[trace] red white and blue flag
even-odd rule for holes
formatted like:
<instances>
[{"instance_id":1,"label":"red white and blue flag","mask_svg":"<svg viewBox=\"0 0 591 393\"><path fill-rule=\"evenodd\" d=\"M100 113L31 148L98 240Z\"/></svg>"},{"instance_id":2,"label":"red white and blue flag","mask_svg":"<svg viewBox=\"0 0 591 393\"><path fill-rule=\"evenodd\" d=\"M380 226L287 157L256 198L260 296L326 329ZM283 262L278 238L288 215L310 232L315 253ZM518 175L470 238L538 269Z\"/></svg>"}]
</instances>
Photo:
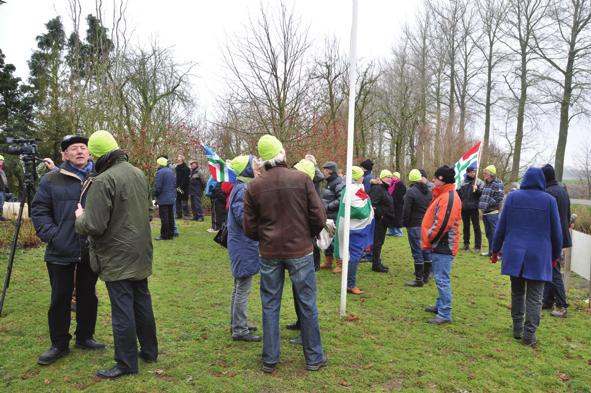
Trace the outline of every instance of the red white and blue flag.
<instances>
[{"instance_id":1,"label":"red white and blue flag","mask_svg":"<svg viewBox=\"0 0 591 393\"><path fill-rule=\"evenodd\" d=\"M218 182L226 182L235 183L237 178L235 171L227 165L225 161L218 156L211 148L202 143L201 144L207 158L209 170L214 180Z\"/></svg>"}]
</instances>

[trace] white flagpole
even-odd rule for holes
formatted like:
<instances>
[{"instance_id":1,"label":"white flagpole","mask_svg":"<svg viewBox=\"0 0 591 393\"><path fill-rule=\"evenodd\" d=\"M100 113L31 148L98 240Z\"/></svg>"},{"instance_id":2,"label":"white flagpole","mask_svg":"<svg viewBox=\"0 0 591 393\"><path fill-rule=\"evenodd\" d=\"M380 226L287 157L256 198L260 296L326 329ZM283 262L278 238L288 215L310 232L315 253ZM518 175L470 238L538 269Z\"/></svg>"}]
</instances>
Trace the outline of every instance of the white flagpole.
<instances>
[{"instance_id":1,"label":"white flagpole","mask_svg":"<svg viewBox=\"0 0 591 393\"><path fill-rule=\"evenodd\" d=\"M350 223L351 190L352 178L353 152L354 132L355 96L355 89L357 74L356 68L357 26L358 0L353 0L351 33L349 61L349 89L348 112L348 127L347 146L346 169L346 179L345 210L342 249L341 255L342 259L341 293L340 312L340 316L344 317L346 313L347 282L348 266L349 261Z\"/></svg>"}]
</instances>

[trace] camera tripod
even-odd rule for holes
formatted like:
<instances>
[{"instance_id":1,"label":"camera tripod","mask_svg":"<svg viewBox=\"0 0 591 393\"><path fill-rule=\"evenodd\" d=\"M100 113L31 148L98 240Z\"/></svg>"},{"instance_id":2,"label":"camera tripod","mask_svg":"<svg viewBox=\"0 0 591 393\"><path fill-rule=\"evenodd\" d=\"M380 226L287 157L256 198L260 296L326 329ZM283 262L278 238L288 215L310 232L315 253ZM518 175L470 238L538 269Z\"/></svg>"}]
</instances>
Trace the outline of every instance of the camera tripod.
<instances>
[{"instance_id":1,"label":"camera tripod","mask_svg":"<svg viewBox=\"0 0 591 393\"><path fill-rule=\"evenodd\" d=\"M7 268L2 294L0 298L0 315L1 317L7 290L9 286L17 245L18 238L22 222L22 218L25 205L27 202L29 217L31 217L31 205L35 191L36 173L35 156L31 155L22 155L21 159L24 165L24 179L20 197L20 203L18 215L15 224L15 229L13 239L11 245Z\"/></svg>"}]
</instances>

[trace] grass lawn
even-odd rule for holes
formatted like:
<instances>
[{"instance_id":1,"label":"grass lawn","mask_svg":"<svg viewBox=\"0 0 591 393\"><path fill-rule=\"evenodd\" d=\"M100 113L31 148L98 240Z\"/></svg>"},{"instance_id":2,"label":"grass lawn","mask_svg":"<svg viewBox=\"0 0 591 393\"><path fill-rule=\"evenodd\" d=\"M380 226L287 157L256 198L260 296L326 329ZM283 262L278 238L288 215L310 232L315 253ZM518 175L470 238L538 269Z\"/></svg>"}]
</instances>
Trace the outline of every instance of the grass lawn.
<instances>
[{"instance_id":1,"label":"grass lawn","mask_svg":"<svg viewBox=\"0 0 591 393\"><path fill-rule=\"evenodd\" d=\"M324 270L318 273L318 303L323 343L330 365L319 372L306 372L301 348L288 343L295 333L282 329L282 361L274 375L265 375L260 370L261 343L232 342L229 333L229 305L232 282L226 250L214 244L206 223L180 222L181 236L171 242L155 242L154 273L150 280L161 351L158 364L140 364L140 374L115 381L101 381L93 373L114 364L109 301L104 283L97 284L100 302L96 338L109 344L106 351L88 352L73 348L70 355L47 367L36 365L37 356L49 347L46 311L49 300L49 286L42 248L18 253L4 313L0 320L0 392L62 392L82 390L96 392L312 392L434 391L453 392L591 392L591 316L582 300L585 296L584 290L573 287L569 294L571 307L567 319L554 319L544 312L538 334L539 346L536 350L523 346L511 336L509 279L500 275L500 265L491 265L487 259L470 252L461 252L455 259L452 274L454 324L435 327L424 322L433 315L424 312L423 307L434 303L437 291L433 282L423 288L405 288L404 281L412 278L412 262L406 238L387 238L382 259L390 268L390 274L372 273L368 263L361 264L358 274L358 285L367 292L359 298L349 294L348 309L352 316L344 321L338 316L340 277ZM281 319L282 326L295 319L290 285L286 284ZM250 318L261 327L261 309L256 279L250 301ZM7 257L6 251L0 255L0 278L3 283Z\"/></svg>"}]
</instances>

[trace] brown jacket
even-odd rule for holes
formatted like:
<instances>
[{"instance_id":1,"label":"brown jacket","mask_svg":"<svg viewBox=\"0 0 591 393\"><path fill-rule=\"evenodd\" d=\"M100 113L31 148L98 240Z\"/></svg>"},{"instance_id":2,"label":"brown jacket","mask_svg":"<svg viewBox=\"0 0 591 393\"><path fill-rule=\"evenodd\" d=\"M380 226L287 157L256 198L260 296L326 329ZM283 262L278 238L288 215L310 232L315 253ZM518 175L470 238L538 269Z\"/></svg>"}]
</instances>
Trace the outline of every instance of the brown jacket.
<instances>
[{"instance_id":1,"label":"brown jacket","mask_svg":"<svg viewBox=\"0 0 591 393\"><path fill-rule=\"evenodd\" d=\"M259 242L259 250L262 257L268 259L294 259L310 254L313 250L312 238L320 233L325 224L326 216L323 206L312 182L305 174L282 165L266 169L265 173L250 183L245 194L244 211L244 229L247 236Z\"/></svg>"}]
</instances>

